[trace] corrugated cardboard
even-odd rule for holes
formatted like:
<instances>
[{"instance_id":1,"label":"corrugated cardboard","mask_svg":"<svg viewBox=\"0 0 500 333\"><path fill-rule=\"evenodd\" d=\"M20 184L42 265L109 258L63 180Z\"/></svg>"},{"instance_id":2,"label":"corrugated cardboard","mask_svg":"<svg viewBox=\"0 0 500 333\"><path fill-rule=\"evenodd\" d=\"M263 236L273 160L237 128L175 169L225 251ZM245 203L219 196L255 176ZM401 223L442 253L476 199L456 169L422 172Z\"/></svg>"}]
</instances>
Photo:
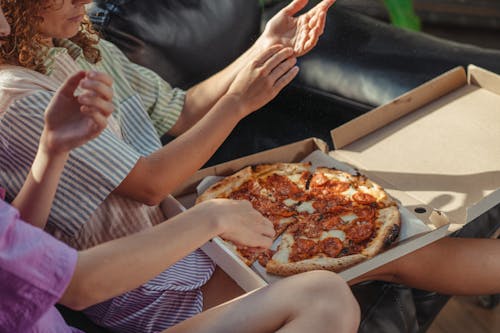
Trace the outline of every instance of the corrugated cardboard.
<instances>
[{"instance_id":1,"label":"corrugated cardboard","mask_svg":"<svg viewBox=\"0 0 500 333\"><path fill-rule=\"evenodd\" d=\"M348 281L441 238L458 229L500 202L500 76L471 65L467 74L463 68L454 69L383 106L361 116L332 131L332 137L336 150L330 152L330 156L357 169L381 185L407 209L411 211L433 230L401 242L391 249L340 273L343 278ZM248 165L263 163L286 162L297 162L316 149L326 151L326 145L320 140L313 138L202 170L193 176L175 195L187 207L192 206L196 197L195 186L205 177L211 175L229 175ZM207 253L247 291L263 286L268 283L228 251L217 238L204 247Z\"/></svg>"}]
</instances>

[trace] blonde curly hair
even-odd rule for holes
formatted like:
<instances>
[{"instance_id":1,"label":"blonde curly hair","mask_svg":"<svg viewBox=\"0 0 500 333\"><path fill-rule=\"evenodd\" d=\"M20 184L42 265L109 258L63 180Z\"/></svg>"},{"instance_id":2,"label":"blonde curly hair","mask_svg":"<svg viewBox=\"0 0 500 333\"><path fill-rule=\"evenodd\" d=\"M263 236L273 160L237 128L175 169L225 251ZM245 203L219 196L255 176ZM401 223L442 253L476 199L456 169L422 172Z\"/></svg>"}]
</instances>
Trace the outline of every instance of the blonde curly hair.
<instances>
[{"instance_id":1,"label":"blonde curly hair","mask_svg":"<svg viewBox=\"0 0 500 333\"><path fill-rule=\"evenodd\" d=\"M3 43L0 48L0 63L20 66L46 74L46 69L44 65L49 48L42 43L42 37L37 28L43 23L43 18L38 14L47 7L49 1L55 2L55 0L1 0L0 3L7 21L10 25L11 29L11 34L6 37L2 37ZM92 27L88 17L86 15L81 24L79 32L73 37L69 39L82 48L85 59L90 62L96 64L101 58L100 51L96 46L99 41L99 36Z\"/></svg>"}]
</instances>

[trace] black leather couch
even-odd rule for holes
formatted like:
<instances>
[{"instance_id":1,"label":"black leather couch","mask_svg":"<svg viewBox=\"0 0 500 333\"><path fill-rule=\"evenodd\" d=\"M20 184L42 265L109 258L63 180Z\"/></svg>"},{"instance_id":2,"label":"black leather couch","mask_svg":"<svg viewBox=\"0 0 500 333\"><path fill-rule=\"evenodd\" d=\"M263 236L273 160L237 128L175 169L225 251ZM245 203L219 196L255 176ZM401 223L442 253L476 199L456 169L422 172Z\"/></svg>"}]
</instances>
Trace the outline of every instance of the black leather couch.
<instances>
[{"instance_id":1,"label":"black leather couch","mask_svg":"<svg viewBox=\"0 0 500 333\"><path fill-rule=\"evenodd\" d=\"M301 68L298 78L265 108L265 112L258 112L241 122L232 135L209 163L216 163L311 136L317 136L330 143L329 130L375 107L384 103L456 66L465 66L472 63L500 73L500 51L451 42L424 34L399 29L336 4L330 11L324 35L314 50L298 61ZM257 0L195 0L175 1L97 0L92 11L94 21L105 37L123 49L132 60L154 70L174 86L187 88L213 74L223 68L251 45L258 35L264 21L289 1L271 1L278 4L261 9ZM319 1L312 0L310 7Z\"/></svg>"},{"instance_id":2,"label":"black leather couch","mask_svg":"<svg viewBox=\"0 0 500 333\"><path fill-rule=\"evenodd\" d=\"M500 73L500 51L485 49L435 38L425 34L402 30L345 8L337 4L330 10L324 35L314 50L299 60L300 74L274 101L242 121L207 165L217 163L312 136L318 137L330 143L329 130L375 107L391 100L403 93L452 68L472 63ZM258 35L265 21L289 1L273 1L274 5L261 8L258 0L97 0L90 10L91 18L104 37L118 45L132 60L154 70L174 86L186 88L208 77L223 68L251 45ZM424 332L448 298L444 296L386 283L372 282L352 288L362 307L363 319L359 332ZM495 222L499 219L498 209L485 216L480 228L469 228L461 233L467 236L485 236L498 226ZM89 332L97 331L77 315L63 310L70 323L84 328ZM172 138L165 137L164 143Z\"/></svg>"}]
</instances>

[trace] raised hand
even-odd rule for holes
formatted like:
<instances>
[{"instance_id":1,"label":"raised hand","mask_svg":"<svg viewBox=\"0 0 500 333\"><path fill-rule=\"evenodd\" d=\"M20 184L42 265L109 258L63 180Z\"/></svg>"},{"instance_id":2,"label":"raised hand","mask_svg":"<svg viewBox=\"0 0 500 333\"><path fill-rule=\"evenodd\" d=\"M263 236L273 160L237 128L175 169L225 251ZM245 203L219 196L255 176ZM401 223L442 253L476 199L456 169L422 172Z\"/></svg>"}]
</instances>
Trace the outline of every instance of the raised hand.
<instances>
[{"instance_id":1,"label":"raised hand","mask_svg":"<svg viewBox=\"0 0 500 333\"><path fill-rule=\"evenodd\" d=\"M279 45L275 45L262 52L252 61L247 64L238 74L225 94L237 97L246 114L254 111L265 105L275 97L286 85L290 83L297 74L299 70L296 65L296 58L294 57L292 48Z\"/></svg>"},{"instance_id":2,"label":"raised hand","mask_svg":"<svg viewBox=\"0 0 500 333\"><path fill-rule=\"evenodd\" d=\"M56 93L46 110L45 115L45 127L41 139L41 146L48 151L53 153L68 152L72 149L82 145L88 141L98 136L107 125L107 119L113 110L112 97L113 99L112 80L107 74L92 71L88 72L81 71L68 78ZM75 92L79 86L83 91L79 96L75 96Z\"/></svg>"},{"instance_id":3,"label":"raised hand","mask_svg":"<svg viewBox=\"0 0 500 333\"><path fill-rule=\"evenodd\" d=\"M280 11L268 22L262 35L259 39L264 48L274 44L280 44L293 48L296 57L302 56L311 50L317 43L319 38L323 33L328 9L335 3L335 0L323 0L313 8L307 12L299 16L293 17L308 4L308 0L294 0L287 6Z\"/></svg>"}]
</instances>

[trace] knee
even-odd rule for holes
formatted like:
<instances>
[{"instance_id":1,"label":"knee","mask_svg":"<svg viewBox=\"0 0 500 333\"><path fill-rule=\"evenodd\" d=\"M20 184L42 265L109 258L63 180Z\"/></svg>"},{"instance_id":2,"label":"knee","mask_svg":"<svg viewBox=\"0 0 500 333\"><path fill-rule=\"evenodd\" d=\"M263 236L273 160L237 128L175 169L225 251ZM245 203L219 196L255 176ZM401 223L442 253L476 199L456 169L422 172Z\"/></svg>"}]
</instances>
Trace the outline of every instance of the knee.
<instances>
[{"instance_id":1,"label":"knee","mask_svg":"<svg viewBox=\"0 0 500 333\"><path fill-rule=\"evenodd\" d=\"M299 275L301 279L300 293L299 297L303 298L303 304L308 304L309 310L314 312L316 316L325 318L325 321L331 322L337 329L338 332L356 332L360 321L360 308L348 284L338 275L332 272L326 271L314 271Z\"/></svg>"}]
</instances>

